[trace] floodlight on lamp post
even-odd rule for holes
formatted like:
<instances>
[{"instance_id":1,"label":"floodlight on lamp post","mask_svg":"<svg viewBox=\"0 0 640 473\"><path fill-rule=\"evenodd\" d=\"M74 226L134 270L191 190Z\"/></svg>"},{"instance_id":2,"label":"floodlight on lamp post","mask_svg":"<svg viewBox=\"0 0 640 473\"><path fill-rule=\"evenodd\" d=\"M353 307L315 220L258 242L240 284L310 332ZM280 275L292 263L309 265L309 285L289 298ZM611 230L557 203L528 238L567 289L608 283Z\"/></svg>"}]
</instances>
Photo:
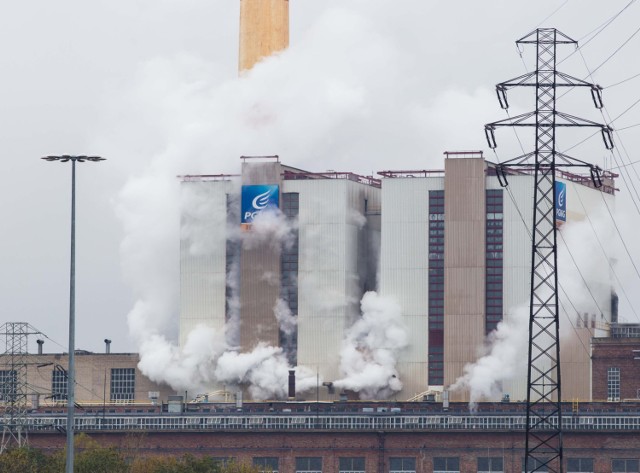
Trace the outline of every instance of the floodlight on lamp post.
<instances>
[{"instance_id":1,"label":"floodlight on lamp post","mask_svg":"<svg viewBox=\"0 0 640 473\"><path fill-rule=\"evenodd\" d=\"M47 161L72 162L72 168L71 211L71 240L70 263L70 291L69 314L69 362L67 374L67 422L66 426L67 444L66 473L73 473L74 457L74 433L75 385L75 166L76 162L83 162L88 161L97 162L105 160L105 158L94 156L82 156L63 155L59 156L47 156L40 158Z\"/></svg>"}]
</instances>

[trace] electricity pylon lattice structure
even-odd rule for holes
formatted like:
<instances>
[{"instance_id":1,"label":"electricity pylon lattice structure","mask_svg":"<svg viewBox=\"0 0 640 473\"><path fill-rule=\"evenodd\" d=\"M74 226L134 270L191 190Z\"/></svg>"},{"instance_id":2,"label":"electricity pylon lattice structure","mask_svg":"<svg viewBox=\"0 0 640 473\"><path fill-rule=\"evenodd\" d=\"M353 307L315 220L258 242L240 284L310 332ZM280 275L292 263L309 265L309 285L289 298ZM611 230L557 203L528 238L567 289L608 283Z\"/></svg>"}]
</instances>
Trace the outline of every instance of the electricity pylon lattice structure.
<instances>
[{"instance_id":1,"label":"electricity pylon lattice structure","mask_svg":"<svg viewBox=\"0 0 640 473\"><path fill-rule=\"evenodd\" d=\"M611 130L608 126L556 111L557 89L563 87L589 87L596 108L602 108L601 87L556 71L556 47L567 44L577 46L577 42L555 29L541 28L516 41L516 45L534 44L537 50L536 70L497 85L496 92L502 109L508 109L507 90L514 87L533 87L536 93L536 110L485 125L485 133L490 148L496 149L495 130L499 127L531 127L535 129L535 150L504 162L498 165L498 178L503 186L507 185L507 170L511 167L525 168L534 174L533 226L531 230L532 244L527 391L527 414L525 456L525 472L546 471L551 473L563 471L561 392L556 225L556 167L561 166L584 166L589 168L595 186L600 187L600 168L558 152L556 148L556 130L560 127L600 127L606 149L613 149Z\"/></svg>"},{"instance_id":2,"label":"electricity pylon lattice structure","mask_svg":"<svg viewBox=\"0 0 640 473\"><path fill-rule=\"evenodd\" d=\"M27 323L17 322L8 322L0 326L0 336L3 336L5 343L5 349L1 356L0 369L0 409L2 409L2 439L0 445L0 454L7 448L14 446L21 447L27 443L26 421L27 417L27 397L28 393L27 374L28 336L41 333Z\"/></svg>"}]
</instances>

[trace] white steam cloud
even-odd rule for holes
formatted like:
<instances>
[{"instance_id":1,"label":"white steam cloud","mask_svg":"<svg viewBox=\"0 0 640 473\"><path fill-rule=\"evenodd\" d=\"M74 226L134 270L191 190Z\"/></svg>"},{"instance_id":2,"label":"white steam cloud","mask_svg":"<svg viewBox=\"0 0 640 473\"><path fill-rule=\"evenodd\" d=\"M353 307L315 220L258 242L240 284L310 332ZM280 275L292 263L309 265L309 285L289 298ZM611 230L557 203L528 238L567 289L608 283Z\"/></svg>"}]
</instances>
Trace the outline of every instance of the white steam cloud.
<instances>
[{"instance_id":1,"label":"white steam cloud","mask_svg":"<svg viewBox=\"0 0 640 473\"><path fill-rule=\"evenodd\" d=\"M287 391L289 366L281 348L260 344L248 353L238 353L235 348L238 344L240 323L239 314L239 261L231 261L225 282L230 291L227 303L229 318L221 330L202 324L194 328L186 337L186 341L182 347L155 329L154 314L162 314L165 321L171 318L169 299L160 297L160 287L172 287L173 281L152 280L159 286L148 285L143 288L153 296L148 299L161 302L151 305L141 299L129 315L130 325L139 342L140 369L154 381L167 383L176 390L206 390L216 384L224 384L230 387L247 387L253 399L285 398ZM261 246L284 249L293 243L294 223L287 220L279 210L262 212L256 216L249 231L240 231L238 225L227 223L226 187L218 189L205 183L191 182L182 191L182 239L188 254L197 257L210 257L224 250L227 238L249 249ZM274 314L285 334L294 334L297 319L289 310L285 301L279 299L275 301ZM297 368L297 388L299 392L317 384L316 376L303 368ZM274 279L268 274L264 274L264 280ZM222 192L222 198L216 197L215 192ZM232 186L232 196L238 189ZM135 223L135 217L130 216L131 223ZM174 248L170 251L175 254L179 248Z\"/></svg>"},{"instance_id":2,"label":"white steam cloud","mask_svg":"<svg viewBox=\"0 0 640 473\"><path fill-rule=\"evenodd\" d=\"M275 249L282 247L290 247L293 242L295 224L291 221L278 209L273 209L269 208L262 211L255 216L252 222L250 231L241 231L240 236L244 248L252 249L266 245Z\"/></svg>"},{"instance_id":3,"label":"white steam cloud","mask_svg":"<svg viewBox=\"0 0 640 473\"><path fill-rule=\"evenodd\" d=\"M485 349L483 355L476 362L465 366L464 373L449 389L453 391L462 390L469 390L470 396L470 405L472 409L481 400L494 400L502 394L502 384L520 377L526 372L528 337L528 328L529 312L527 308L523 307L513 311L509 318L499 323L497 328L488 336L488 345Z\"/></svg>"},{"instance_id":4,"label":"white steam cloud","mask_svg":"<svg viewBox=\"0 0 640 473\"><path fill-rule=\"evenodd\" d=\"M279 324L280 328L284 334L288 336L292 336L295 332L297 325L297 317L292 314L286 301L278 299L274 308L274 314Z\"/></svg>"},{"instance_id":5,"label":"white steam cloud","mask_svg":"<svg viewBox=\"0 0 640 473\"><path fill-rule=\"evenodd\" d=\"M433 136L445 136L436 130L429 136L423 132L451 108L449 102L434 101L428 85L432 73L427 68L418 75L415 65L424 61L424 52L405 47L418 44L413 37L390 34L387 15L370 8L344 5L323 9L290 49L265 60L240 78L223 76L227 67L184 53L149 61L138 70L133 89L114 93L113 111L120 119L102 148L107 155L127 156L139 174L130 178L116 200L116 207L126 235L121 247L124 271L137 300L128 317L129 331L138 344L143 372L168 382L178 389L209 383L211 367L220 359L221 347L209 348L195 342L189 353L176 347L179 306L179 184L174 176L238 172L239 156L278 153L287 164L316 171L318 165L368 174L389 165L388 156L406 156L405 167L418 170L439 163L442 150L450 146L474 149L482 138L482 125L494 115L474 116L474 133L456 133L454 141L434 141ZM392 359L406 341L397 334L396 324L382 317L392 333L382 333L365 320L376 315L367 312L350 339L360 347L350 352L346 347L343 366L345 387L361 386L368 397L378 390L399 390ZM240 237L247 248L265 241L288 241L282 215L265 213L254 222L254 231ZM495 110L489 93L457 89L449 94L468 109ZM196 241L191 249L196 253L214 252L218 245L211 241ZM215 225L189 233L196 240L225 225ZM232 318L231 328L225 328L230 347L240 320ZM261 379L250 369L243 376L230 377L251 383ZM131 129L140 129L141 143L132 140ZM218 340L220 327L208 331L211 340ZM207 214L206 206L194 207L194 215ZM317 296L327 305L333 299L326 293ZM367 367L367 376L358 375L357 366ZM229 300L237 314L237 295ZM417 156L434 156L432 164ZM124 118L120 113L120 108L130 111ZM139 154L148 159L140 165ZM256 365L266 367L264 360Z\"/></svg>"},{"instance_id":6,"label":"white steam cloud","mask_svg":"<svg viewBox=\"0 0 640 473\"><path fill-rule=\"evenodd\" d=\"M361 301L362 316L348 331L342 346L340 368L343 378L333 383L336 388L358 391L362 399L381 399L401 390L402 386L396 367L397 357L401 350L407 346L408 340L406 329L402 321L400 306L392 298L380 296L374 292L366 292Z\"/></svg>"},{"instance_id":7,"label":"white steam cloud","mask_svg":"<svg viewBox=\"0 0 640 473\"><path fill-rule=\"evenodd\" d=\"M253 399L261 400L287 397L287 391L289 366L281 348L259 344L251 353L239 353L232 351L225 352L218 361L215 371L215 377L218 381L238 385L248 385L250 393ZM316 377L310 370L303 368L296 368L296 392L303 392L316 386Z\"/></svg>"}]
</instances>

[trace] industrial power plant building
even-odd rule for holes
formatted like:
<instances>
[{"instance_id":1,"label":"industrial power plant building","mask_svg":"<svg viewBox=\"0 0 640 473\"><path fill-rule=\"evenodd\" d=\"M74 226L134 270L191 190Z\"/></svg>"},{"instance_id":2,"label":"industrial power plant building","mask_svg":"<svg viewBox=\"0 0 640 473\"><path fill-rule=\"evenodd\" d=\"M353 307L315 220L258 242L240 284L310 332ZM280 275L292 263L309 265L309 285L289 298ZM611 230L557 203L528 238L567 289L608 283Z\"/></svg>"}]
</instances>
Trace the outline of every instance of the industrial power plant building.
<instances>
[{"instance_id":1,"label":"industrial power plant building","mask_svg":"<svg viewBox=\"0 0 640 473\"><path fill-rule=\"evenodd\" d=\"M481 355L489 333L524 310L528 314L530 285L533 176L526 171L508 176L509 187L501 187L493 165L484 160L481 152L446 153L444 171L381 171L378 178L347 173L311 173L284 165L277 157L243 158L241 175L183 176L180 340L184 347L190 334L204 326L225 334L227 347L244 354L261 346L280 347L291 367L305 367L326 389L313 389L306 397L333 399L341 393L354 397L404 400L449 389ZM591 400L590 338L607 336L610 321L617 322L609 276L605 270L598 280L586 280L594 300L591 309L575 313L570 306L561 323L569 325L561 342L563 399ZM596 189L587 177L558 172L556 190L556 220L561 229L579 221L605 201L612 207L615 189L611 174L604 177L604 186ZM522 374L498 387L513 400L526 399L525 369ZM452 399L468 400L468 386L448 393Z\"/></svg>"}]
</instances>

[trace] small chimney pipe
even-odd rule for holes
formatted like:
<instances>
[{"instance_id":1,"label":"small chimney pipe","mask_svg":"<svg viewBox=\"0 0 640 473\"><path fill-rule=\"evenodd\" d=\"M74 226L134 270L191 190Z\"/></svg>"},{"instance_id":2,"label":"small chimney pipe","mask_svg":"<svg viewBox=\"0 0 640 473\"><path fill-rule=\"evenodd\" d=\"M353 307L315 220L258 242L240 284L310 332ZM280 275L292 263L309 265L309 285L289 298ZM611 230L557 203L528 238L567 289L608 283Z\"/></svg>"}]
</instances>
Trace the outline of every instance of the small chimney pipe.
<instances>
[{"instance_id":1,"label":"small chimney pipe","mask_svg":"<svg viewBox=\"0 0 640 473\"><path fill-rule=\"evenodd\" d=\"M44 340L40 339L37 340L38 348L38 355L42 355L43 353L43 348Z\"/></svg>"},{"instance_id":2,"label":"small chimney pipe","mask_svg":"<svg viewBox=\"0 0 640 473\"><path fill-rule=\"evenodd\" d=\"M108 354L110 353L110 348L111 340L109 339L104 339L105 345L105 353Z\"/></svg>"},{"instance_id":3,"label":"small chimney pipe","mask_svg":"<svg viewBox=\"0 0 640 473\"><path fill-rule=\"evenodd\" d=\"M288 397L291 399L295 399L295 370L289 370L288 387Z\"/></svg>"}]
</instances>

